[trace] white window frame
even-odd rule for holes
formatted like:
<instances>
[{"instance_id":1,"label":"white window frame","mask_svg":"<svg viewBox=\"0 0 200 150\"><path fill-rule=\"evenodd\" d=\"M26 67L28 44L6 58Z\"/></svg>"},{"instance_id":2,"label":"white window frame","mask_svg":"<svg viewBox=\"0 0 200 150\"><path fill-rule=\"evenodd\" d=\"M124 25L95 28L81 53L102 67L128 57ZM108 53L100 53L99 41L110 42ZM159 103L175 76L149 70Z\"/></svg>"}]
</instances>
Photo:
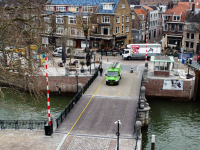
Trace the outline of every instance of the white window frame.
<instances>
[{"instance_id":1,"label":"white window frame","mask_svg":"<svg viewBox=\"0 0 200 150\"><path fill-rule=\"evenodd\" d=\"M44 21L50 23L50 17L44 17Z\"/></svg>"},{"instance_id":2,"label":"white window frame","mask_svg":"<svg viewBox=\"0 0 200 150\"><path fill-rule=\"evenodd\" d=\"M129 22L129 16L127 14L126 18L126 22Z\"/></svg>"},{"instance_id":3,"label":"white window frame","mask_svg":"<svg viewBox=\"0 0 200 150\"><path fill-rule=\"evenodd\" d=\"M122 25L122 35L124 32L124 25Z\"/></svg>"},{"instance_id":4,"label":"white window frame","mask_svg":"<svg viewBox=\"0 0 200 150\"><path fill-rule=\"evenodd\" d=\"M83 6L82 8L82 12L93 12L93 7L87 6Z\"/></svg>"},{"instance_id":5,"label":"white window frame","mask_svg":"<svg viewBox=\"0 0 200 150\"><path fill-rule=\"evenodd\" d=\"M103 10L112 10L113 9L113 5L111 4L103 4Z\"/></svg>"},{"instance_id":6,"label":"white window frame","mask_svg":"<svg viewBox=\"0 0 200 150\"><path fill-rule=\"evenodd\" d=\"M69 46L73 46L73 40L67 40L66 45Z\"/></svg>"},{"instance_id":7,"label":"white window frame","mask_svg":"<svg viewBox=\"0 0 200 150\"><path fill-rule=\"evenodd\" d=\"M116 27L116 34L119 34L120 32L120 27Z\"/></svg>"},{"instance_id":8,"label":"white window frame","mask_svg":"<svg viewBox=\"0 0 200 150\"><path fill-rule=\"evenodd\" d=\"M174 15L173 17L173 21L180 21L180 17L181 19L180 15ZM178 18L179 16L179 20Z\"/></svg>"},{"instance_id":9,"label":"white window frame","mask_svg":"<svg viewBox=\"0 0 200 150\"><path fill-rule=\"evenodd\" d=\"M54 11L54 7L52 6L45 6L45 10L48 11Z\"/></svg>"},{"instance_id":10,"label":"white window frame","mask_svg":"<svg viewBox=\"0 0 200 150\"><path fill-rule=\"evenodd\" d=\"M66 11L66 6L56 6L56 11L61 11L62 12Z\"/></svg>"},{"instance_id":11,"label":"white window frame","mask_svg":"<svg viewBox=\"0 0 200 150\"><path fill-rule=\"evenodd\" d=\"M116 23L120 23L120 16L116 16Z\"/></svg>"},{"instance_id":12,"label":"white window frame","mask_svg":"<svg viewBox=\"0 0 200 150\"><path fill-rule=\"evenodd\" d=\"M64 28L62 27L57 27L56 32L58 34L63 34L64 32Z\"/></svg>"},{"instance_id":13,"label":"white window frame","mask_svg":"<svg viewBox=\"0 0 200 150\"><path fill-rule=\"evenodd\" d=\"M102 16L102 23L110 23L110 16Z\"/></svg>"},{"instance_id":14,"label":"white window frame","mask_svg":"<svg viewBox=\"0 0 200 150\"><path fill-rule=\"evenodd\" d=\"M126 32L129 32L129 26L126 26Z\"/></svg>"},{"instance_id":15,"label":"white window frame","mask_svg":"<svg viewBox=\"0 0 200 150\"><path fill-rule=\"evenodd\" d=\"M27 30L29 29L29 26L25 24L24 29Z\"/></svg>"},{"instance_id":16,"label":"white window frame","mask_svg":"<svg viewBox=\"0 0 200 150\"><path fill-rule=\"evenodd\" d=\"M89 16L83 16L83 23L84 25L86 20L87 26L89 24L89 20L90 20Z\"/></svg>"},{"instance_id":17,"label":"white window frame","mask_svg":"<svg viewBox=\"0 0 200 150\"><path fill-rule=\"evenodd\" d=\"M122 23L124 23L124 15L122 15Z\"/></svg>"},{"instance_id":18,"label":"white window frame","mask_svg":"<svg viewBox=\"0 0 200 150\"><path fill-rule=\"evenodd\" d=\"M65 23L64 22L64 21L63 17L56 17L56 23L61 24Z\"/></svg>"},{"instance_id":19,"label":"white window frame","mask_svg":"<svg viewBox=\"0 0 200 150\"><path fill-rule=\"evenodd\" d=\"M68 24L76 24L76 16L68 16Z\"/></svg>"},{"instance_id":20,"label":"white window frame","mask_svg":"<svg viewBox=\"0 0 200 150\"><path fill-rule=\"evenodd\" d=\"M110 27L106 26L102 26L101 29L101 35L110 35ZM104 34L103 31L104 28L107 28L108 30L108 34Z\"/></svg>"},{"instance_id":21,"label":"white window frame","mask_svg":"<svg viewBox=\"0 0 200 150\"><path fill-rule=\"evenodd\" d=\"M99 23L99 17L97 17L97 23Z\"/></svg>"},{"instance_id":22,"label":"white window frame","mask_svg":"<svg viewBox=\"0 0 200 150\"><path fill-rule=\"evenodd\" d=\"M121 8L124 9L125 9L125 4L121 4Z\"/></svg>"}]
</instances>

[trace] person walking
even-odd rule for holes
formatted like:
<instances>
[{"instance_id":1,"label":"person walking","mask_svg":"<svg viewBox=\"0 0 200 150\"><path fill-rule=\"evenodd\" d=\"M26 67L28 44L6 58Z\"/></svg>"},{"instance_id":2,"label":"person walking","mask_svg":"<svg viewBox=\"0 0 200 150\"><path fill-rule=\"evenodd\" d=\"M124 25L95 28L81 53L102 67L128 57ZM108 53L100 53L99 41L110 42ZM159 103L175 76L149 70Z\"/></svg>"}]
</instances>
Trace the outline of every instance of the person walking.
<instances>
[{"instance_id":1,"label":"person walking","mask_svg":"<svg viewBox=\"0 0 200 150\"><path fill-rule=\"evenodd\" d=\"M100 70L100 76L102 76L103 68L101 66L99 72Z\"/></svg>"}]
</instances>

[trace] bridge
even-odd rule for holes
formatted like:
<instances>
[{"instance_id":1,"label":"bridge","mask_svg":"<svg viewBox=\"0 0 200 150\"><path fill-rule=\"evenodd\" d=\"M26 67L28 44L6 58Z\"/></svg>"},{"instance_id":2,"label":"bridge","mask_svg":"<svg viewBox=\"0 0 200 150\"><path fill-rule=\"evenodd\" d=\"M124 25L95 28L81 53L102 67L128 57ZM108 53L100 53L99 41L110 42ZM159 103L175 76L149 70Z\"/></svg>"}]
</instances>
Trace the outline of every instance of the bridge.
<instances>
[{"instance_id":1,"label":"bridge","mask_svg":"<svg viewBox=\"0 0 200 150\"><path fill-rule=\"evenodd\" d=\"M139 97L140 93L141 77L141 71L135 70L138 68L135 67L134 73L130 73L130 66L126 65L122 65L122 78L120 81L118 86L110 86L106 85L105 80L105 76L98 76L89 88L82 96L81 98L71 111L55 131L55 133L60 133L64 134L63 138L56 150L63 149L74 149L78 150L89 149L106 149L111 150L116 149L117 143L117 138L116 133L119 127L114 123L118 120L122 121L121 122L120 129L120 149L134 149L136 144L134 136L134 130L136 111ZM108 65L103 65L104 71L110 66Z\"/></svg>"}]
</instances>

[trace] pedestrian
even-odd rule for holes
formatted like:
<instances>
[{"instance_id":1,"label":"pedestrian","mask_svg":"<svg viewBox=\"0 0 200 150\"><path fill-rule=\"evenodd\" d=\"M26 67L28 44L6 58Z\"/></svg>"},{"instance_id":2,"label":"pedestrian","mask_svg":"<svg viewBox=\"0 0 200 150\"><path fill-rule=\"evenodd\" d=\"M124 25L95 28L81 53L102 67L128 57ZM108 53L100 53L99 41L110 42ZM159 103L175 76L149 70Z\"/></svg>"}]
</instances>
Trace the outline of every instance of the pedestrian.
<instances>
[{"instance_id":1,"label":"pedestrian","mask_svg":"<svg viewBox=\"0 0 200 150\"><path fill-rule=\"evenodd\" d=\"M101 66L99 72L100 70L100 76L102 76L103 68Z\"/></svg>"}]
</instances>

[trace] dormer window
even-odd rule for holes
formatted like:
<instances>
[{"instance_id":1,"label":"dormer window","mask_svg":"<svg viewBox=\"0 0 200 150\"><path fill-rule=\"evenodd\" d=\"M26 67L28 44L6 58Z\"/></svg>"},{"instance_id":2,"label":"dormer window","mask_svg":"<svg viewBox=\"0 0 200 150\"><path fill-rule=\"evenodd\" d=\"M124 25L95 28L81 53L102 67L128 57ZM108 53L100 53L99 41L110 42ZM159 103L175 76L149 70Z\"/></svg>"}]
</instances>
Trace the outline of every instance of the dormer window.
<instances>
[{"instance_id":1,"label":"dormer window","mask_svg":"<svg viewBox=\"0 0 200 150\"><path fill-rule=\"evenodd\" d=\"M125 4L121 4L121 8L124 9L125 8Z\"/></svg>"},{"instance_id":2,"label":"dormer window","mask_svg":"<svg viewBox=\"0 0 200 150\"><path fill-rule=\"evenodd\" d=\"M180 21L180 16L173 16L173 21Z\"/></svg>"},{"instance_id":3,"label":"dormer window","mask_svg":"<svg viewBox=\"0 0 200 150\"><path fill-rule=\"evenodd\" d=\"M54 10L53 6L45 6L45 10L48 11L54 11Z\"/></svg>"},{"instance_id":4,"label":"dormer window","mask_svg":"<svg viewBox=\"0 0 200 150\"><path fill-rule=\"evenodd\" d=\"M68 11L76 12L79 11L79 7L75 6L69 6L68 9Z\"/></svg>"},{"instance_id":5,"label":"dormer window","mask_svg":"<svg viewBox=\"0 0 200 150\"><path fill-rule=\"evenodd\" d=\"M56 9L58 11L66 11L66 10L65 6L57 6Z\"/></svg>"},{"instance_id":6,"label":"dormer window","mask_svg":"<svg viewBox=\"0 0 200 150\"><path fill-rule=\"evenodd\" d=\"M83 12L93 12L93 7L83 6L82 9Z\"/></svg>"},{"instance_id":7,"label":"dormer window","mask_svg":"<svg viewBox=\"0 0 200 150\"><path fill-rule=\"evenodd\" d=\"M113 9L113 5L111 4L103 4L103 10L112 10Z\"/></svg>"}]
</instances>

